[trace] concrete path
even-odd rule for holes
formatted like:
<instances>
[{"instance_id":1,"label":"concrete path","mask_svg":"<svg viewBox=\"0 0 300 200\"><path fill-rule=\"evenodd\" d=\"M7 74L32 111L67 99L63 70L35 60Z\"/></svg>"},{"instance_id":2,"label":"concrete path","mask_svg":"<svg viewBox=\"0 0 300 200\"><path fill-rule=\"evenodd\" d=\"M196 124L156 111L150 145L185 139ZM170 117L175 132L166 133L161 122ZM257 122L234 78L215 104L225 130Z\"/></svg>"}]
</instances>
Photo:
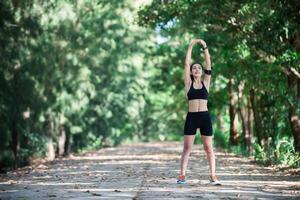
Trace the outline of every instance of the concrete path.
<instances>
[{"instance_id":1,"label":"concrete path","mask_svg":"<svg viewBox=\"0 0 300 200\"><path fill-rule=\"evenodd\" d=\"M95 152L91 152L79 155L74 155L68 158L59 159L34 166L26 167L0 176L0 199L24 199L28 200L51 199L147 199L232 199L300 199L300 176L276 172L272 169L258 166L249 159L215 150L217 162L217 174L222 182L223 186L208 186L208 167L205 154L201 145L194 145L189 161L187 174L188 182L184 185L179 185L175 183L179 172L179 164L182 147L182 142L153 142L126 145L122 145L115 148L105 148Z\"/></svg>"}]
</instances>

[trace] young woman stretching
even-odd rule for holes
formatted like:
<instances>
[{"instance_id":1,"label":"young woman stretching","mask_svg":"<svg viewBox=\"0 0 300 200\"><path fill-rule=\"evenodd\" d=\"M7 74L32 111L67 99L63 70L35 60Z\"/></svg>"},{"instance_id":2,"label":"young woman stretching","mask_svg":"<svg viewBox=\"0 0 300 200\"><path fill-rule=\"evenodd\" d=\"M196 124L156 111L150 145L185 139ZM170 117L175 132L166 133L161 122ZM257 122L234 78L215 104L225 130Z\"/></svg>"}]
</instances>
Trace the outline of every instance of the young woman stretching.
<instances>
[{"instance_id":1,"label":"young woman stretching","mask_svg":"<svg viewBox=\"0 0 300 200\"><path fill-rule=\"evenodd\" d=\"M188 104L189 110L186 116L186 119L184 127L184 145L180 163L180 174L177 181L180 184L185 183L186 179L186 170L189 156L191 152L194 141L197 128L201 128L200 129L201 136L208 161L210 172L210 184L215 185L220 185L220 182L217 177L215 171L215 158L212 143L212 137L213 133L211 120L210 115L208 111L207 104L207 100L208 96L211 77L211 62L210 57L206 43L200 39L196 39L191 42L189 46L186 54L184 76L184 80L185 86L186 96L188 100ZM200 63L193 63L191 66L190 64L193 46L197 43L203 45L202 49L205 55L206 68L204 70L204 79L202 82L201 78L203 67Z\"/></svg>"}]
</instances>

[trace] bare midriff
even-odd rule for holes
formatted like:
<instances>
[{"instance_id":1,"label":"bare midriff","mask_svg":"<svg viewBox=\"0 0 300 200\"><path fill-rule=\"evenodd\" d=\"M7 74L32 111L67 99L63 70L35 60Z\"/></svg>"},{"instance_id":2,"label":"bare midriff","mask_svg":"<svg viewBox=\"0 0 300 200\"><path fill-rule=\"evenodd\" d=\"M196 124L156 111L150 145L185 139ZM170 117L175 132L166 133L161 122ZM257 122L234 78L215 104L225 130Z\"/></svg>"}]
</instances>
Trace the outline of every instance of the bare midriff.
<instances>
[{"instance_id":1,"label":"bare midriff","mask_svg":"<svg viewBox=\"0 0 300 200\"><path fill-rule=\"evenodd\" d=\"M193 112L208 111L207 104L207 100L203 99L192 99L194 100L190 100L188 101L189 107L189 112Z\"/></svg>"}]
</instances>

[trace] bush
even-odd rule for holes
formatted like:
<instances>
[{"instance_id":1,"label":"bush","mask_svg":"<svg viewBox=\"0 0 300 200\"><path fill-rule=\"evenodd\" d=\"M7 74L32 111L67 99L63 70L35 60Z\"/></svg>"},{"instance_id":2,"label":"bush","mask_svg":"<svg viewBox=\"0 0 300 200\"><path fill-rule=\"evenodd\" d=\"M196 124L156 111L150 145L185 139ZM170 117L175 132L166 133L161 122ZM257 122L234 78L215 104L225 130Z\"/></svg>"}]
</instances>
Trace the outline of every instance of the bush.
<instances>
[{"instance_id":1,"label":"bush","mask_svg":"<svg viewBox=\"0 0 300 200\"><path fill-rule=\"evenodd\" d=\"M220 130L219 129L215 129L214 132L214 143L217 147L226 148L228 147L229 135L229 134L224 133Z\"/></svg>"},{"instance_id":2,"label":"bush","mask_svg":"<svg viewBox=\"0 0 300 200\"><path fill-rule=\"evenodd\" d=\"M267 159L267 157L263 147L256 143L253 144L255 152L255 154L254 152L255 160L256 160L260 162L261 163L265 163Z\"/></svg>"},{"instance_id":3,"label":"bush","mask_svg":"<svg viewBox=\"0 0 300 200\"><path fill-rule=\"evenodd\" d=\"M276 146L275 155L276 160L280 162L282 164L286 166L296 167L300 167L300 153L295 151L294 147L292 142L285 139L283 139L278 142Z\"/></svg>"},{"instance_id":4,"label":"bush","mask_svg":"<svg viewBox=\"0 0 300 200\"><path fill-rule=\"evenodd\" d=\"M299 152L296 152L293 145L293 141L289 141L285 138L278 141L277 142L276 146L266 145L267 146L263 147L260 145L255 143L254 145L255 153L255 159L259 162L263 164L273 164L271 163L277 164L281 164L286 167L300 167L300 156Z\"/></svg>"},{"instance_id":5,"label":"bush","mask_svg":"<svg viewBox=\"0 0 300 200\"><path fill-rule=\"evenodd\" d=\"M14 166L15 166L15 160L13 152L10 150L3 150L0 155L0 167L1 171L0 172L4 172L10 169Z\"/></svg>"}]
</instances>

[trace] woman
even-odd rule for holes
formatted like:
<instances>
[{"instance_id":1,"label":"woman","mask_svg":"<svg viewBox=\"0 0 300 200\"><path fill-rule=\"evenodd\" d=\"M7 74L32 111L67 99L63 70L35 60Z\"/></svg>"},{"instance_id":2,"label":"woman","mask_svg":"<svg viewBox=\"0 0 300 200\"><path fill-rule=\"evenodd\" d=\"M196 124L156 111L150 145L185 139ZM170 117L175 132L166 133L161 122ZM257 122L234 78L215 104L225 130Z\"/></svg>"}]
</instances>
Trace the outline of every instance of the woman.
<instances>
[{"instance_id":1,"label":"woman","mask_svg":"<svg viewBox=\"0 0 300 200\"><path fill-rule=\"evenodd\" d=\"M198 39L192 41L189 46L186 55L184 75L185 90L187 95L189 110L187 114L185 123L184 128L184 145L180 163L180 174L177 183L181 184L185 182L186 173L185 172L187 167L189 155L190 155L194 141L197 128L201 128L200 129L201 136L208 161L210 172L210 184L215 185L220 185L220 182L217 177L215 171L215 158L213 150L212 141L212 137L213 133L211 120L210 115L207 108L207 100L208 96L211 77L211 62L210 57L206 43L202 39ZM190 64L193 46L197 43L203 45L202 49L204 52L206 65L206 69L204 69L204 80L201 82L201 78L203 67L200 63L193 63L191 66Z\"/></svg>"}]
</instances>

